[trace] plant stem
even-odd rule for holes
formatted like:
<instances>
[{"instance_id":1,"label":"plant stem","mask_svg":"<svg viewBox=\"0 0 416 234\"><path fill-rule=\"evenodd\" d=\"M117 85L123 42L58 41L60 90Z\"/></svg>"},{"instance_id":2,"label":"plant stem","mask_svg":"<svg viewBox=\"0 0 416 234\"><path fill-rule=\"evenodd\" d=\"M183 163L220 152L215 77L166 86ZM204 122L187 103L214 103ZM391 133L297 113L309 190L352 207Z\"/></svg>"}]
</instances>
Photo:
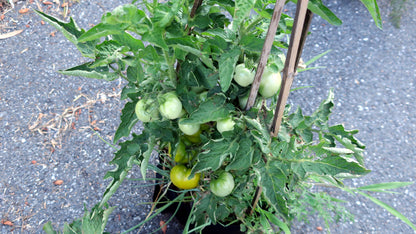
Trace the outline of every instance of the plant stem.
<instances>
[{"instance_id":1,"label":"plant stem","mask_svg":"<svg viewBox=\"0 0 416 234\"><path fill-rule=\"evenodd\" d=\"M169 78L172 82L175 87L176 87L177 83L176 74L174 68L174 59L170 59L167 51L164 50L163 52L165 60L168 66L168 74Z\"/></svg>"}]
</instances>

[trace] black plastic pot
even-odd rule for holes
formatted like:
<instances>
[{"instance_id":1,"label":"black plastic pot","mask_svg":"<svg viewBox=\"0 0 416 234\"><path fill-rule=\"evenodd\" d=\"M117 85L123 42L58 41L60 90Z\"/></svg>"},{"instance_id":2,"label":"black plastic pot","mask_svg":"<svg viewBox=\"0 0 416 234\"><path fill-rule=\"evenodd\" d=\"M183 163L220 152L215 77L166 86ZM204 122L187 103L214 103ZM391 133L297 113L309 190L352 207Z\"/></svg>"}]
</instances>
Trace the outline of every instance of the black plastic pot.
<instances>
[{"instance_id":1,"label":"black plastic pot","mask_svg":"<svg viewBox=\"0 0 416 234\"><path fill-rule=\"evenodd\" d=\"M173 204L163 211L162 213L167 214L175 215L176 220L183 226L185 226L188 218L191 211L191 203L182 202L182 203ZM206 226L202 231L202 233L207 234L215 233L216 234L237 234L244 233L240 231L240 224L236 223L225 227L219 224ZM165 195L159 199L160 204L157 204L156 207L159 208L167 203L164 202L174 200L178 196L175 192L168 190ZM158 194L162 194L160 186L156 184L153 194L153 202L157 201ZM162 177L158 172L155 177L161 179ZM173 185L170 186L174 190L179 190ZM161 165L158 165L159 168L162 168ZM178 210L175 214L175 212L178 208Z\"/></svg>"}]
</instances>

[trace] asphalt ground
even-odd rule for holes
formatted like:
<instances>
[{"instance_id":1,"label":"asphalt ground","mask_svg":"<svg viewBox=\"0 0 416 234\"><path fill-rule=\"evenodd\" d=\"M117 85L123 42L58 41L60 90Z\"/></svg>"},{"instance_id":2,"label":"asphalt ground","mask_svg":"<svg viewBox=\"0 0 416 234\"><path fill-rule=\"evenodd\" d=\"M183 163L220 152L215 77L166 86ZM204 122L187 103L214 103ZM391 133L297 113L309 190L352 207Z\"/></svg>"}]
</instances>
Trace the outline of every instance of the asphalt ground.
<instances>
[{"instance_id":1,"label":"asphalt ground","mask_svg":"<svg viewBox=\"0 0 416 234\"><path fill-rule=\"evenodd\" d=\"M22 8L41 9L48 13L62 18L63 9L56 4L50 5L28 1L15 1L15 8L8 12L0 22L0 34L24 30L18 34L0 41L0 233L41 233L42 226L49 220L56 227L63 227L64 222L71 222L74 218L82 216L85 203L89 209L100 200L108 182L102 179L106 171L112 168L108 164L116 150L102 140L110 142L119 123L119 116L123 103L118 100L122 84L121 79L111 82L59 75L56 70L72 67L86 61L71 43L51 26L42 24L40 19L33 11L18 13ZM327 1L329 6L345 23L341 26L332 26L318 17L314 17L303 55L305 61L327 50L333 50L312 65L327 67L301 73L295 78L294 87L313 86L290 93L289 102L303 109L305 114L310 114L326 96L329 89L334 87L336 103L331 123L343 123L347 129L360 129L358 136L366 146L366 166L373 171L361 180L353 180L348 184L355 186L394 181L415 181L416 115L415 92L416 74L416 8L409 8L402 19L401 28L397 29L387 20L391 8L387 2L379 2L384 24L383 30L379 30L361 3L356 0L337 1ZM337 191L330 191L331 195L349 201L347 207L356 217L355 222L332 224L330 232L337 233L414 233L411 229L399 220L363 197L353 197ZM150 209L150 204L140 204L151 201L152 187L143 187L143 182L127 179L110 201L110 205L118 207L110 217L106 231L117 233L126 230L144 220ZM69 13L81 27L88 28L98 23L102 14L127 1L95 0L83 0L70 6ZM392 206L416 224L416 184L399 190L400 194L372 194L377 198ZM315 228L323 226L323 231L328 231L321 219L313 217L311 223L297 222L293 227L293 233L322 233ZM159 221L166 221L169 216L159 216L143 228L140 233L147 233L159 226ZM178 233L177 224L168 226L168 233ZM128 177L139 178L139 173L136 167ZM141 129L139 124L134 131Z\"/></svg>"}]
</instances>

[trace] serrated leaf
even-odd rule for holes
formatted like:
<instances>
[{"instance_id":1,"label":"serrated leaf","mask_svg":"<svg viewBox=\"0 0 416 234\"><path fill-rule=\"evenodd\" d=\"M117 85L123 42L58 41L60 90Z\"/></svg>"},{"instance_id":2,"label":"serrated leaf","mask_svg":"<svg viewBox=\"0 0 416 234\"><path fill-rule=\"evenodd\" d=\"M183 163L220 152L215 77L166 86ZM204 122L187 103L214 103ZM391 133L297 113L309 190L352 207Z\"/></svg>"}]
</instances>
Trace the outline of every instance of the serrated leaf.
<instances>
[{"instance_id":1,"label":"serrated leaf","mask_svg":"<svg viewBox=\"0 0 416 234\"><path fill-rule=\"evenodd\" d=\"M232 28L234 32L235 32L239 29L240 25L249 14L254 5L255 1L241 0L235 0L235 6L234 10Z\"/></svg>"},{"instance_id":2,"label":"serrated leaf","mask_svg":"<svg viewBox=\"0 0 416 234\"><path fill-rule=\"evenodd\" d=\"M146 16L145 12L141 10L138 9L136 5L130 4L124 4L126 5L121 5L115 8L111 13L109 12L104 15L101 20L102 23L111 25L128 24L128 25L132 24L136 24L140 23L141 19L145 18Z\"/></svg>"},{"instance_id":3,"label":"serrated leaf","mask_svg":"<svg viewBox=\"0 0 416 234\"><path fill-rule=\"evenodd\" d=\"M368 10L372 16L374 20L377 27L381 29L382 29L382 21L378 5L376 0L360 0L365 6Z\"/></svg>"},{"instance_id":4,"label":"serrated leaf","mask_svg":"<svg viewBox=\"0 0 416 234\"><path fill-rule=\"evenodd\" d=\"M340 175L347 174L355 176L359 175L361 176L371 172L356 162L338 155L334 156L329 156L325 158L318 160L311 160L305 159L292 166L297 174L298 174L303 178L311 173L317 175L328 176L335 176Z\"/></svg>"},{"instance_id":5,"label":"serrated leaf","mask_svg":"<svg viewBox=\"0 0 416 234\"><path fill-rule=\"evenodd\" d=\"M95 40L105 36L117 34L122 34L127 27L127 25L123 24L112 25L101 23L99 23L84 33L78 38L78 42L80 43Z\"/></svg>"},{"instance_id":6,"label":"serrated leaf","mask_svg":"<svg viewBox=\"0 0 416 234\"><path fill-rule=\"evenodd\" d=\"M88 78L99 79L103 79L109 81L111 81L119 77L118 74L109 71L109 69L107 66L103 67L98 67L92 68L88 67L93 63L91 62L87 62L87 63L64 70L59 71L61 74L75 76L80 76Z\"/></svg>"},{"instance_id":7,"label":"serrated leaf","mask_svg":"<svg viewBox=\"0 0 416 234\"><path fill-rule=\"evenodd\" d=\"M226 101L224 95L215 95L209 98L204 102L200 104L199 108L190 114L190 116L182 121L183 124L201 124L222 119L223 119L229 116L231 111L233 110L231 106L226 105Z\"/></svg>"},{"instance_id":8,"label":"serrated leaf","mask_svg":"<svg viewBox=\"0 0 416 234\"><path fill-rule=\"evenodd\" d=\"M79 43L77 39L84 33L84 30L79 28L77 24L75 22L72 17L70 17L70 21L67 23L46 14L42 12L35 10L34 10L41 18L53 26L59 31L71 42L76 45L76 46L83 56L90 58L95 58L95 45L97 41L92 41L85 43Z\"/></svg>"},{"instance_id":9,"label":"serrated leaf","mask_svg":"<svg viewBox=\"0 0 416 234\"><path fill-rule=\"evenodd\" d=\"M287 202L285 197L286 193L284 190L288 181L287 177L281 169L281 163L274 161L269 161L264 167L256 168L255 169L259 179L259 183L262 188L264 196L270 205L278 212L284 217L288 217L288 212L289 214Z\"/></svg>"},{"instance_id":10,"label":"serrated leaf","mask_svg":"<svg viewBox=\"0 0 416 234\"><path fill-rule=\"evenodd\" d=\"M213 64L212 61L204 52L190 46L181 44L173 44L175 45L170 45L174 48L176 48L192 54L196 56L208 67L214 70L216 70L216 69Z\"/></svg>"},{"instance_id":11,"label":"serrated leaf","mask_svg":"<svg viewBox=\"0 0 416 234\"><path fill-rule=\"evenodd\" d=\"M219 69L220 85L223 92L226 92L229 88L230 87L234 72L236 64L240 55L241 51L239 48L234 48L225 53L220 56L219 63Z\"/></svg>"},{"instance_id":12,"label":"serrated leaf","mask_svg":"<svg viewBox=\"0 0 416 234\"><path fill-rule=\"evenodd\" d=\"M101 208L110 198L117 190L120 185L127 175L127 174L131 169L134 161L136 157L147 150L147 146L146 143L148 139L148 135L144 133L140 135L133 134L131 140L120 143L120 149L115 153L115 157L108 163L116 165L116 168L107 172L103 179L112 178L112 180L106 189L101 200L100 204Z\"/></svg>"},{"instance_id":13,"label":"serrated leaf","mask_svg":"<svg viewBox=\"0 0 416 234\"><path fill-rule=\"evenodd\" d=\"M135 113L135 107L137 102L127 102L124 107L121 114L120 119L121 117L121 122L116 131L113 142L117 142L121 137L126 137L130 135L131 130L133 127L138 121L138 119Z\"/></svg>"},{"instance_id":14,"label":"serrated leaf","mask_svg":"<svg viewBox=\"0 0 416 234\"><path fill-rule=\"evenodd\" d=\"M214 171L218 169L223 163L227 156L236 152L239 146L237 142L234 141L230 142L224 139L215 140L211 139L207 144L202 147L202 151L197 155L198 161L195 165L192 170L192 174L199 172L205 171L210 169Z\"/></svg>"},{"instance_id":15,"label":"serrated leaf","mask_svg":"<svg viewBox=\"0 0 416 234\"><path fill-rule=\"evenodd\" d=\"M245 170L249 168L251 166L253 158L254 150L251 139L247 137L243 138L238 142L239 146L238 150L235 155L234 153L231 161L227 166L225 170L227 171L232 170Z\"/></svg>"},{"instance_id":16,"label":"serrated leaf","mask_svg":"<svg viewBox=\"0 0 416 234\"><path fill-rule=\"evenodd\" d=\"M119 34L112 35L113 40L117 41L122 45L128 46L133 53L137 53L139 50L143 50L144 49L144 45L142 41L133 37L132 35L126 32L121 32L123 33Z\"/></svg>"},{"instance_id":17,"label":"serrated leaf","mask_svg":"<svg viewBox=\"0 0 416 234\"><path fill-rule=\"evenodd\" d=\"M156 26L157 27L164 28L170 24L173 18L176 14L178 14L179 9L183 6L185 0L178 0L172 2L174 3L169 6L160 4L155 10L153 21Z\"/></svg>"},{"instance_id":18,"label":"serrated leaf","mask_svg":"<svg viewBox=\"0 0 416 234\"><path fill-rule=\"evenodd\" d=\"M280 220L280 219L270 212L263 210L262 211L267 217L269 221L277 226L286 234L290 234L291 232L289 228L286 223Z\"/></svg>"},{"instance_id":19,"label":"serrated leaf","mask_svg":"<svg viewBox=\"0 0 416 234\"><path fill-rule=\"evenodd\" d=\"M146 178L146 174L148 166L148 163L151 155L156 144L156 142L154 136L151 136L148 141L148 148L142 155L143 158L141 162L140 169L142 176L142 178Z\"/></svg>"}]
</instances>

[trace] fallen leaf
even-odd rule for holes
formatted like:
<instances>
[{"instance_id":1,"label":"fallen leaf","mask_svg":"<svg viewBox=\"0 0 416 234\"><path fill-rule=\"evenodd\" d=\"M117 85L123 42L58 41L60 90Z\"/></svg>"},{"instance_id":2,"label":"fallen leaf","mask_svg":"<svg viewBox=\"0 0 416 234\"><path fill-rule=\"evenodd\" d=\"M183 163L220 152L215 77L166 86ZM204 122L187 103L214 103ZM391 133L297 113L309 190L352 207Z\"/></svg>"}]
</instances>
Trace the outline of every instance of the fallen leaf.
<instances>
[{"instance_id":1,"label":"fallen leaf","mask_svg":"<svg viewBox=\"0 0 416 234\"><path fill-rule=\"evenodd\" d=\"M71 128L73 129L77 129L75 127L75 123L73 122L72 121Z\"/></svg>"},{"instance_id":2,"label":"fallen leaf","mask_svg":"<svg viewBox=\"0 0 416 234\"><path fill-rule=\"evenodd\" d=\"M31 162L32 164L36 164L38 162L36 160L32 160Z\"/></svg>"},{"instance_id":3,"label":"fallen leaf","mask_svg":"<svg viewBox=\"0 0 416 234\"><path fill-rule=\"evenodd\" d=\"M163 233L164 234L166 234L167 230L167 226L165 222L162 220L160 222L160 226Z\"/></svg>"},{"instance_id":4,"label":"fallen leaf","mask_svg":"<svg viewBox=\"0 0 416 234\"><path fill-rule=\"evenodd\" d=\"M28 24L25 25L27 29L28 28L31 26Z\"/></svg>"},{"instance_id":5,"label":"fallen leaf","mask_svg":"<svg viewBox=\"0 0 416 234\"><path fill-rule=\"evenodd\" d=\"M319 226L315 228L319 231L323 231L323 228L320 226Z\"/></svg>"},{"instance_id":6,"label":"fallen leaf","mask_svg":"<svg viewBox=\"0 0 416 234\"><path fill-rule=\"evenodd\" d=\"M15 36L21 33L23 30L21 29L22 30L18 30L4 34L0 34L0 39L4 39Z\"/></svg>"},{"instance_id":7,"label":"fallen leaf","mask_svg":"<svg viewBox=\"0 0 416 234\"><path fill-rule=\"evenodd\" d=\"M8 220L3 220L2 218L1 222L3 225L12 226L13 226L13 223L12 222Z\"/></svg>"},{"instance_id":8,"label":"fallen leaf","mask_svg":"<svg viewBox=\"0 0 416 234\"><path fill-rule=\"evenodd\" d=\"M63 180L57 180L52 183L55 185L62 185L63 184Z\"/></svg>"},{"instance_id":9,"label":"fallen leaf","mask_svg":"<svg viewBox=\"0 0 416 234\"><path fill-rule=\"evenodd\" d=\"M3 20L5 17L5 15L3 14L1 15L0 16L0 20Z\"/></svg>"},{"instance_id":10,"label":"fallen leaf","mask_svg":"<svg viewBox=\"0 0 416 234\"><path fill-rule=\"evenodd\" d=\"M53 5L53 3L49 1L44 1L43 4L46 5Z\"/></svg>"},{"instance_id":11,"label":"fallen leaf","mask_svg":"<svg viewBox=\"0 0 416 234\"><path fill-rule=\"evenodd\" d=\"M41 24L42 25L46 24L45 23L42 19Z\"/></svg>"},{"instance_id":12,"label":"fallen leaf","mask_svg":"<svg viewBox=\"0 0 416 234\"><path fill-rule=\"evenodd\" d=\"M97 121L98 120L95 120L91 122L91 125L94 125L92 126L96 125Z\"/></svg>"},{"instance_id":13,"label":"fallen leaf","mask_svg":"<svg viewBox=\"0 0 416 234\"><path fill-rule=\"evenodd\" d=\"M55 32L51 32L50 35L52 37L56 36L55 35Z\"/></svg>"},{"instance_id":14,"label":"fallen leaf","mask_svg":"<svg viewBox=\"0 0 416 234\"><path fill-rule=\"evenodd\" d=\"M66 2L62 4L61 7L63 8L68 6L68 2Z\"/></svg>"},{"instance_id":15,"label":"fallen leaf","mask_svg":"<svg viewBox=\"0 0 416 234\"><path fill-rule=\"evenodd\" d=\"M27 8L23 8L18 11L20 14L24 14L28 12L30 10Z\"/></svg>"}]
</instances>

